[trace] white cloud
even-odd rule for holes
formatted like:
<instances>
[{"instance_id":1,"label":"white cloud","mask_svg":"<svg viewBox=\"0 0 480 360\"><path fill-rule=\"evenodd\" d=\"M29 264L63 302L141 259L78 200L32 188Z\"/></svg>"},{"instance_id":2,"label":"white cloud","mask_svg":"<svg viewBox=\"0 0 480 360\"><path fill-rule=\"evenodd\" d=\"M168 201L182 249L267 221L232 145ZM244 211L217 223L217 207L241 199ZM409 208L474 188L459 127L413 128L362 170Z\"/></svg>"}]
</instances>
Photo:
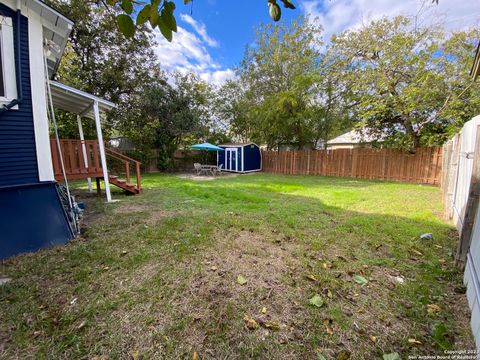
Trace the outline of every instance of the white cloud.
<instances>
[{"instance_id":1,"label":"white cloud","mask_svg":"<svg viewBox=\"0 0 480 360\"><path fill-rule=\"evenodd\" d=\"M200 75L201 78L207 82L214 84L219 85L223 83L227 80L232 80L235 76L235 72L231 69L227 69L225 70L219 70L211 72L206 72Z\"/></svg>"},{"instance_id":2,"label":"white cloud","mask_svg":"<svg viewBox=\"0 0 480 360\"><path fill-rule=\"evenodd\" d=\"M308 0L301 3L302 10L306 14L310 14L313 18L318 17L318 21L324 28L324 40L328 42L332 34L337 34L347 29L354 29L372 20L376 20L384 16L391 17L398 15L404 15L409 16L416 15L420 12L426 24L440 23L444 25L447 31L460 30L472 26L478 26L480 22L480 11L478 3L468 0L440 0L438 5L433 4L430 0L320 0Z\"/></svg>"},{"instance_id":3,"label":"white cloud","mask_svg":"<svg viewBox=\"0 0 480 360\"><path fill-rule=\"evenodd\" d=\"M183 21L192 26L192 27L198 34L207 45L211 47L218 47L219 43L208 35L205 24L197 21L187 14L181 14L180 17Z\"/></svg>"},{"instance_id":4,"label":"white cloud","mask_svg":"<svg viewBox=\"0 0 480 360\"><path fill-rule=\"evenodd\" d=\"M177 71L183 74L190 72L198 74L201 78L210 83L215 84L221 84L226 80L234 77L234 73L232 69L224 68L216 61L212 57L208 49L219 42L208 36L205 25L197 22L188 15L181 14L181 19L191 25L198 34L191 32L178 25L178 32L174 34L173 42L169 42L155 29L157 44L155 50L162 68L168 71Z\"/></svg>"}]
</instances>

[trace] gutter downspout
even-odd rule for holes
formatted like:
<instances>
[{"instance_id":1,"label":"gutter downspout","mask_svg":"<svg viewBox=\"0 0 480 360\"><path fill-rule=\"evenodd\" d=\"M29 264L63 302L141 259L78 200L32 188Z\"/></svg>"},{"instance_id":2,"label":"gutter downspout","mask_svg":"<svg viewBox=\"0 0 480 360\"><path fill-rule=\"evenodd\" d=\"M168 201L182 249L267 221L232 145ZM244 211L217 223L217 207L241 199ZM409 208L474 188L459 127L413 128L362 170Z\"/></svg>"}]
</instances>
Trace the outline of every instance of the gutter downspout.
<instances>
[{"instance_id":1,"label":"gutter downspout","mask_svg":"<svg viewBox=\"0 0 480 360\"><path fill-rule=\"evenodd\" d=\"M20 40L21 32L21 11L19 7L16 12L16 81L18 97L9 103L4 105L0 110L0 115L9 110L20 103L23 99L22 77L21 54L21 38Z\"/></svg>"}]
</instances>

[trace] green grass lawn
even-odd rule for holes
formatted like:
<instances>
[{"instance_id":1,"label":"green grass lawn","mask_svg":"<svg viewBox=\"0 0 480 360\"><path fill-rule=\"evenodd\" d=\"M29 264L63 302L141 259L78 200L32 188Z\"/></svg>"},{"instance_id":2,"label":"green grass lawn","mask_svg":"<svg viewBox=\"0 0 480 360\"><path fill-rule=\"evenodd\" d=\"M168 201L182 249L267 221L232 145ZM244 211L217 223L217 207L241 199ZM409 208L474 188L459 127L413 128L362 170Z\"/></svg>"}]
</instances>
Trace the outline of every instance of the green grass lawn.
<instances>
[{"instance_id":1,"label":"green grass lawn","mask_svg":"<svg viewBox=\"0 0 480 360\"><path fill-rule=\"evenodd\" d=\"M352 179L256 174L199 182L163 175L147 175L144 179L144 195L128 197L117 191L113 194L119 203L105 204L103 199L88 197L83 237L62 246L10 259L1 263L0 273L14 279L0 288L0 358L125 359L191 359L197 357L201 359L342 359L381 359L383 354L398 352L403 360L413 354L442 354L445 349L473 349L461 273L453 265L456 234L452 225L441 219L442 209L439 188L428 186ZM434 240L419 240L420 234L432 232ZM312 305L308 299L320 295L319 307ZM77 189L78 197L87 196L83 189Z\"/></svg>"}]
</instances>

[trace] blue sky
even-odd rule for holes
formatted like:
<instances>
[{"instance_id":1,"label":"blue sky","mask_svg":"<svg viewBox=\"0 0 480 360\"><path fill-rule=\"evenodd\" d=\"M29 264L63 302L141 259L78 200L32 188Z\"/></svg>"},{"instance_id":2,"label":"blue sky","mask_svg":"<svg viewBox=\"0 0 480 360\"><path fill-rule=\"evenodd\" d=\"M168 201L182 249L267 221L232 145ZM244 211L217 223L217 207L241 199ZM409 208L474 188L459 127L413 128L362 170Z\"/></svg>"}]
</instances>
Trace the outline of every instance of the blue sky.
<instances>
[{"instance_id":1,"label":"blue sky","mask_svg":"<svg viewBox=\"0 0 480 360\"><path fill-rule=\"evenodd\" d=\"M242 60L245 46L254 42L256 25L269 22L267 0L193 0L193 8L178 1L176 12L179 29L171 44L158 35L156 51L163 68L183 72L191 71L196 73L208 82L219 84L234 76L233 68ZM288 21L299 16L308 14L317 19L324 29L324 37L327 42L331 35L345 30L358 28L369 21L385 16L392 17L396 15L413 15L421 11L425 24L442 23L448 31L464 29L469 26L480 26L480 0L440 0L439 5L431 5L431 0L293 0L298 10L282 9L282 19Z\"/></svg>"}]
</instances>

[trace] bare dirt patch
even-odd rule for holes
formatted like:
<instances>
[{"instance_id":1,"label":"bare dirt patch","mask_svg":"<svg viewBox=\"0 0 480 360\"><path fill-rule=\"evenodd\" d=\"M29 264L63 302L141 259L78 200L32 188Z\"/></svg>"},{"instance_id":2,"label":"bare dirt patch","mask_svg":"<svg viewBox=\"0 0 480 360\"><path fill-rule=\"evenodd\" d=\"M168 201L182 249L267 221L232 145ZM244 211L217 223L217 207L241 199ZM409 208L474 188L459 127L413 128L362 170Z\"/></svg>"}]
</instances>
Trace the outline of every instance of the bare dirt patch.
<instances>
[{"instance_id":1,"label":"bare dirt patch","mask_svg":"<svg viewBox=\"0 0 480 360\"><path fill-rule=\"evenodd\" d=\"M118 214L126 214L138 212L144 212L152 210L154 208L150 205L141 204L128 202L123 202L121 205L114 208L113 213Z\"/></svg>"},{"instance_id":2,"label":"bare dirt patch","mask_svg":"<svg viewBox=\"0 0 480 360\"><path fill-rule=\"evenodd\" d=\"M145 224L149 226L154 225L163 219L169 217L173 215L172 213L151 205L132 203L125 202L125 203L113 209L113 214L126 214L145 213Z\"/></svg>"},{"instance_id":3,"label":"bare dirt patch","mask_svg":"<svg viewBox=\"0 0 480 360\"><path fill-rule=\"evenodd\" d=\"M303 335L301 329L305 321L305 306L299 302L303 295L303 291L288 280L292 274L298 271L299 261L292 255L295 245L291 243L279 243L248 231L243 231L239 233L220 237L216 245L209 251L180 265L186 272L195 269L189 277L185 296L176 302L174 313L178 316L192 317L192 323L182 332L181 336L186 348L195 349L200 353L207 354L215 358L218 350L214 340L216 336L225 336L234 349L233 344L251 341L269 341L280 346L290 341L301 339ZM247 281L243 285L238 282L239 275ZM233 358L238 357L238 348L236 353L232 353Z\"/></svg>"}]
</instances>

